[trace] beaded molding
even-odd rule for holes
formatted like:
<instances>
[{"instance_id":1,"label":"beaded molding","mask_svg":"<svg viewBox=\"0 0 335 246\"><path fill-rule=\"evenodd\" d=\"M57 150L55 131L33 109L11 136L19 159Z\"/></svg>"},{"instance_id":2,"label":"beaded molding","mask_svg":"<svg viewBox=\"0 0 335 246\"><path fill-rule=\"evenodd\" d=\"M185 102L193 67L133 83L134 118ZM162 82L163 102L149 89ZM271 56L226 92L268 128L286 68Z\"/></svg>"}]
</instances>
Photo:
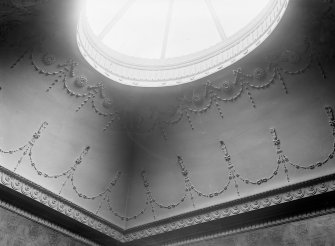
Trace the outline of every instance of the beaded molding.
<instances>
[{"instance_id":1,"label":"beaded molding","mask_svg":"<svg viewBox=\"0 0 335 246\"><path fill-rule=\"evenodd\" d=\"M177 103L174 107L174 112L166 119L166 113L153 108L151 113L158 116L154 119L146 119L152 122L150 127L145 130L141 125L142 120L138 120L133 117L131 124L126 124L122 125L122 129L128 132L151 133L157 128L160 132L164 140L168 139L166 129L181 122L185 118L193 131L195 128L191 114L196 115L207 113L214 105L221 119L225 118L221 104L235 102L246 93L253 108L256 108L256 103L251 90L260 90L267 89L277 81L282 84L283 91L286 95L288 91L284 76L296 76L304 73L311 69L312 65L316 65L324 79L327 77L317 50L309 39L304 40L305 47L301 53L291 50L283 50L280 55L275 55L269 56L267 67L256 67L252 73L244 73L241 68L232 71L234 79L230 80L226 80L215 83L209 80L204 84L190 90L186 90L181 97L177 97ZM51 71L45 67L42 67L37 64L33 55L33 49L29 49L25 51L11 67L12 68L26 56L30 52L30 62L36 72L47 77L54 77L53 81L46 91L49 92L57 83L62 82L64 89L68 95L83 99L75 111L78 112L90 101L92 110L99 116L104 117L109 120L103 129L104 132L111 127L115 121L121 121L126 114L122 108L115 109L113 96L108 98L105 94L103 82L92 83L83 75L77 76L75 70L79 63L71 59L64 63L57 64L57 70ZM50 66L44 62L46 54L53 63L57 59L52 55L45 52L41 59L45 66ZM293 70L288 69L285 64L298 66L300 63L301 66ZM324 18L331 14L327 10L323 15ZM145 119L144 115L139 115L139 119Z\"/></svg>"},{"instance_id":2,"label":"beaded molding","mask_svg":"<svg viewBox=\"0 0 335 246\"><path fill-rule=\"evenodd\" d=\"M220 209L215 208L210 212L189 217L183 214L184 219L177 219L169 223L164 223L158 226L151 227L149 226L145 229L140 228L130 233L125 230L120 229L119 231L99 220L95 219L93 214L86 212L60 197L31 182L1 166L0 167L0 178L1 184L7 187L25 195L74 219L121 242L128 242L182 228L210 221L267 207L276 205L294 200L301 199L305 197L312 196L335 190L335 180L328 181L278 194L259 199L249 199L248 202ZM273 189L271 193L276 192ZM321 177L316 180L321 180Z\"/></svg>"},{"instance_id":3,"label":"beaded molding","mask_svg":"<svg viewBox=\"0 0 335 246\"><path fill-rule=\"evenodd\" d=\"M303 40L306 46L301 53L293 50L284 50L279 54L272 54L268 56L268 62L267 66L261 67L255 67L250 74L243 72L241 68L232 71L234 76L232 81L226 80L220 81L218 86L212 81L208 81L204 84L194 89L188 89L181 98L177 97L177 104L174 112L167 120L165 112L157 112L153 108L151 113L159 116L154 119L147 119L153 123L148 129L142 129L141 120L133 119L134 123L123 125L121 130L129 132L150 133L157 129L159 130L164 140L168 139L167 132L167 128L177 124L183 120L187 121L191 129L195 130L195 125L191 114L197 115L205 113L215 106L220 118L224 117L222 104L235 101L242 97L243 93L247 95L253 108L257 106L251 90L258 90L267 89L277 81L282 84L283 91L287 94L288 90L285 80L285 76L296 76L307 72L314 65L319 69L323 79L327 78L326 73L321 60L324 58L331 59L335 57L319 52L322 48L315 44L311 37ZM58 83L62 81L64 89L69 95L82 99L82 101L75 111L78 112L89 102L91 103L91 108L98 116L105 117L108 121L102 131L108 130L116 121L121 121L125 114L126 114L122 108L116 110L113 96L107 97L104 92L104 86L102 82L96 83L91 83L84 75L76 76L75 69L79 64L70 58L66 63L56 65L57 70L53 71L38 65L33 56L33 49L27 49L10 68L14 68L26 55L30 53L31 64L37 73L50 77L54 77L52 82L47 91L48 92ZM335 23L334 13L332 6L333 1L327 1L323 2L329 7L317 19L320 25L317 30L324 30L328 26ZM46 55L51 63L57 60L55 56L45 52L41 60L46 67L50 62L43 62ZM297 68L291 70L288 68L290 64ZM332 36L328 34L324 37L329 39ZM139 115L142 120L146 117L143 115ZM279 3L286 5L284 0ZM223 69L219 66L216 71ZM200 93L197 93L198 90L204 90ZM187 96L192 92L191 97ZM193 78L192 81L197 79Z\"/></svg>"},{"instance_id":4,"label":"beaded molding","mask_svg":"<svg viewBox=\"0 0 335 246\"><path fill-rule=\"evenodd\" d=\"M146 211L148 205L150 205L154 220L156 219L154 205L164 209L171 209L175 208L187 200L186 198L188 195L194 208L195 206L193 192L199 196L210 198L217 197L227 191L233 181L238 196L240 196L238 181L239 180L248 185L261 185L268 182L278 175L281 167L283 168L288 182L290 182L289 171L287 165L293 166L297 169L308 170L312 170L316 168L321 167L327 163L334 157L335 149L335 120L333 108L327 105L325 109L329 124L332 130L333 140L332 150L324 160L308 165L302 165L291 162L281 148L281 142L278 137L275 128L270 128L270 132L272 137L277 156L277 164L272 172L268 177L264 177L257 180L252 180L241 175L236 169L228 152L227 146L225 145L224 141L220 141L221 150L223 151L228 170L228 180L224 187L216 191L208 193L204 193L197 188L191 180L189 171L185 166L182 156L177 156L177 163L181 170L181 172L184 177L185 192L182 197L176 202L168 204L163 204L157 201L152 194L149 182L145 171L141 172L144 186L146 190L146 206L133 216L125 216L115 211L112 206L110 197L111 187L115 186L122 173L118 171L115 177L103 191L94 195L87 195L81 192L76 185L74 178L77 167L82 163L83 159L91 148L87 145L72 166L63 172L56 174L48 174L40 169L33 159L33 148L45 128L49 125L45 121L34 134L27 144L12 150L4 150L0 148L0 153L7 154L13 154L19 152L23 152L16 165L13 170L15 173L22 162L23 158L28 155L31 167L35 170L38 175L50 179L65 178L58 195L60 195L63 189L70 179L70 184L75 193L82 199L91 200L99 199L100 203L96 213L99 213L103 204L107 204L109 211L115 216L122 220L128 221L136 219Z\"/></svg>"},{"instance_id":5,"label":"beaded molding","mask_svg":"<svg viewBox=\"0 0 335 246\"><path fill-rule=\"evenodd\" d=\"M126 230L117 231L107 224L98 220L89 213L52 193L1 166L0 167L0 181L4 185L65 214L70 217L79 221L122 242L127 242L181 228L254 210L309 196L315 195L335 190L335 180L328 181L311 186L298 189L281 194L274 195L261 199L233 206L184 219L178 220L165 224L145 229L141 226L136 230L128 234ZM327 163L333 158L335 151L335 142L333 144L333 149L327 158L314 164L305 166L292 163L283 152L280 145L280 141L274 128L270 129L277 156L277 165L274 172L268 177L253 181L243 177L236 171L226 146L223 141L220 141L221 149L224 154L224 158L227 163L229 178L228 182L221 190L207 194L199 191L192 182L190 177L190 173L185 166L182 157L177 156L177 162L184 177L185 188L185 192L183 196L179 201L169 204L162 204L154 197L151 191L149 182L145 171L141 172L147 197L146 206L136 214L132 216L123 216L114 211L110 204L111 200L107 195L109 187L103 192L95 196L86 196L85 199L92 199L101 198L99 207L95 215L96 216L100 210L103 202L107 202L109 209L115 216L127 221L137 218L146 211L149 204L155 221L156 217L154 206L164 209L171 209L175 208L185 201L188 194L195 208L192 192L207 198L212 198L222 194L228 189L233 180L238 197L239 195L237 179L251 185L260 185L267 182L277 175L281 164L287 176L287 181L290 182L286 165L287 164L299 169L310 170L320 167ZM325 109L332 132L335 141L335 136L334 111L331 106L326 106ZM11 154L20 151L30 152L35 143L30 140L28 145L24 145L14 150L5 151L1 149L1 153ZM40 137L42 129L48 125L44 122L39 129L33 136L34 142ZM75 163L79 165L82 159L89 149L86 147ZM67 180L71 178L72 187L76 187L73 180L73 172L70 172L71 177L67 176ZM84 195L75 188L77 196L82 196ZM119 177L120 173L117 176L111 184L115 184Z\"/></svg>"},{"instance_id":6,"label":"beaded molding","mask_svg":"<svg viewBox=\"0 0 335 246\"><path fill-rule=\"evenodd\" d=\"M311 218L318 216L326 215L335 212L335 208L332 208L328 209L320 210L295 216L293 216L277 220L274 220L268 221L250 226L241 227L236 229L226 231L210 235L206 235L201 237L193 238L176 242L171 243L163 244L163 246L177 246L204 241L222 237L230 236L235 234L242 233L255 230L283 224Z\"/></svg>"},{"instance_id":7,"label":"beaded molding","mask_svg":"<svg viewBox=\"0 0 335 246\"><path fill-rule=\"evenodd\" d=\"M297 189L294 189L287 192L283 192L273 195L267 195L264 197L259 199L255 199L256 196L244 198L248 202L237 202L237 204L218 208L218 206L214 206L205 210L208 211L197 215L189 216L186 214L178 216L171 221L171 219L156 226L145 225L137 228L133 228L134 232L125 234L125 238L127 242L144 238L188 227L199 224L232 216L280 204L328 192L335 191L335 180L330 181L320 182L316 184ZM276 193L276 190L271 190L271 194ZM225 233L231 233L235 231L229 231ZM320 178L316 179L320 181Z\"/></svg>"},{"instance_id":8,"label":"beaded molding","mask_svg":"<svg viewBox=\"0 0 335 246\"><path fill-rule=\"evenodd\" d=\"M85 194L81 192L75 183L75 174L78 166L82 164L84 158L88 153L91 147L86 146L79 156L70 167L66 170L57 174L50 174L46 172L42 171L33 159L33 147L35 146L36 142L41 136L43 130L48 126L48 122L43 122L37 131L33 135L31 139L28 143L22 146L15 149L9 150L5 150L0 147L0 153L5 154L13 154L23 152L13 170L14 174L16 172L25 157L28 156L29 161L31 166L36 172L40 176L49 179L54 179L65 178L58 193L60 196L65 186L69 183L72 189L77 196L85 200L99 200L100 202L95 214L98 215L100 211L103 204L106 204L109 211L111 211L113 215L122 220L127 220L136 219L137 217L145 212L145 210L137 215L130 217L125 216L115 211L115 210L112 206L111 199L110 197L112 188L116 186L121 176L121 172L117 170L116 176L112 180L105 188L102 192L96 194L90 195Z\"/></svg>"},{"instance_id":9,"label":"beaded molding","mask_svg":"<svg viewBox=\"0 0 335 246\"><path fill-rule=\"evenodd\" d=\"M185 192L180 200L170 204L163 204L159 202L154 197L151 191L149 182L145 170L141 173L146 191L147 200L150 204L154 220L156 219L155 211L153 205L155 205L163 209L172 209L178 206L187 200L186 198L188 194L194 208L197 206L195 206L193 192L201 197L212 198L219 196L229 189L230 185L233 183L238 197L240 196L238 180L248 185L261 185L268 182L278 175L280 170L284 169L285 174L288 182L290 182L289 171L287 165L291 165L297 169L308 170L313 170L327 164L330 160L334 158L335 150L335 122L334 111L332 107L326 105L325 109L332 132L333 140L332 149L325 159L309 165L303 165L294 163L290 161L281 148L280 141L277 135L275 128L270 128L270 132L272 136L273 143L276 151L277 158L276 165L272 173L268 177L264 177L256 180L252 180L246 177L243 177L236 169L232 161L232 158L228 152L227 146L225 145L224 141L220 141L220 145L221 149L224 154L224 159L227 163L228 181L222 188L216 191L208 193L205 193L201 191L195 186L190 177L190 171L185 167L183 159L181 156L177 156L177 163L181 170L181 174L184 176ZM148 205L147 201L146 205Z\"/></svg>"},{"instance_id":10,"label":"beaded molding","mask_svg":"<svg viewBox=\"0 0 335 246\"><path fill-rule=\"evenodd\" d=\"M283 74L290 75L298 75L306 72L312 65L316 59L309 44L306 50L307 63L300 68L292 71L272 62L268 65L267 69L257 66L252 74L244 73L241 68L233 70L233 81L223 81L218 85L208 80L206 84L193 89L191 97L187 96L188 92L177 98L177 105L175 105L175 111L171 114L170 119L163 119L165 115L164 112L151 112L158 115L147 130L142 130L149 133L158 128L166 141L167 135L166 128L177 124L185 118L189 124L191 129L195 129L191 114L197 115L205 113L211 109L214 104L220 117L224 118L222 103L229 103L234 102L240 98L246 93L251 103L252 107L256 107L255 99L250 91L268 88L277 81L281 83L284 91L287 95L288 91ZM104 92L104 86L102 82L97 83L92 85L84 75L76 76L75 69L79 64L71 59L64 63L57 65L57 70L51 71L38 65L33 54L33 50L26 50L10 68L14 68L17 63L23 59L26 54L30 53L30 62L36 72L47 77L55 77L45 92L49 92L57 83L62 82L64 90L71 96L82 99L82 101L75 111L78 112L89 102L91 103L91 109L98 115L109 119L102 131L106 131L116 120L120 120L125 115L121 108L118 112L114 108L114 102L113 98L107 97ZM285 50L281 56L281 62L294 64L298 60L302 60L297 52L289 50ZM129 125L123 127L128 131L141 131L141 121L134 119L134 127ZM101 105L97 106L97 99L102 100ZM294 59L287 59L288 54L292 57L299 57ZM46 55L51 56L50 54L45 53L41 60L44 60ZM318 66L324 71L320 62L317 62ZM72 84L70 87L70 79L72 79ZM143 115L138 116L143 119ZM53 56L49 59L55 59ZM269 80L265 79L270 76Z\"/></svg>"},{"instance_id":11,"label":"beaded molding","mask_svg":"<svg viewBox=\"0 0 335 246\"><path fill-rule=\"evenodd\" d=\"M122 233L118 230L109 222L105 221L97 216L74 204L36 184L11 171L4 167L0 165L0 184L5 186L30 198L69 217L86 225L93 229L98 231L122 242L123 241L123 237Z\"/></svg>"}]
</instances>

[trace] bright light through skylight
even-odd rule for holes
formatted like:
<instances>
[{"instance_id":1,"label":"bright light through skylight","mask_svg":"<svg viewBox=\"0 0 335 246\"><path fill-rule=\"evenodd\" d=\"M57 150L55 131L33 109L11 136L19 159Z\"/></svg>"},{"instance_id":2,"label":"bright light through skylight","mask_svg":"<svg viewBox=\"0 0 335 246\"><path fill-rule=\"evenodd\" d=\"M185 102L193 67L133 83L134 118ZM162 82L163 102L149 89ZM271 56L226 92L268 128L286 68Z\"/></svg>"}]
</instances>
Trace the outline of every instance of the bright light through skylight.
<instances>
[{"instance_id":1,"label":"bright light through skylight","mask_svg":"<svg viewBox=\"0 0 335 246\"><path fill-rule=\"evenodd\" d=\"M245 0L97 0L87 0L86 11L87 20L93 32L101 41L105 45L111 49L128 56L141 58L158 59L170 58L183 56L198 52L225 41L245 27L263 10L270 0L259 0L255 1Z\"/></svg>"},{"instance_id":2,"label":"bright light through skylight","mask_svg":"<svg viewBox=\"0 0 335 246\"><path fill-rule=\"evenodd\" d=\"M238 61L260 45L271 33L278 24L288 6L289 0L149 0L86 0L78 27L77 39L79 48L85 59L97 70L105 76L120 83L133 86L153 87L170 86L187 83L204 78L225 68Z\"/></svg>"}]
</instances>

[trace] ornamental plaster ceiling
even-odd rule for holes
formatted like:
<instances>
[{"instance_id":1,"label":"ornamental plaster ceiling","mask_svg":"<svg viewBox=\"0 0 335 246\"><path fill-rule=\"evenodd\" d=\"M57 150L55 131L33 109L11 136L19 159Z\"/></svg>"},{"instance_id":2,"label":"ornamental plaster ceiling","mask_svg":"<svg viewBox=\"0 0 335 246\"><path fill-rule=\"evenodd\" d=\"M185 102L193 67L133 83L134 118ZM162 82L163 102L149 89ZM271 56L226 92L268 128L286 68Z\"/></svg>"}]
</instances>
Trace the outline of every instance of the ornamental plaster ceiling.
<instances>
[{"instance_id":1,"label":"ornamental plaster ceiling","mask_svg":"<svg viewBox=\"0 0 335 246\"><path fill-rule=\"evenodd\" d=\"M179 218L188 218L189 213L251 196L334 173L334 112L335 107L334 62L334 14L332 1L310 0L290 0L285 15L271 35L256 49L238 62L212 75L189 84L165 88L146 88L130 87L113 82L94 70L82 57L76 44L76 32L80 1L1 1L0 24L0 87L0 144L1 184L12 188L120 241L125 242L179 228L206 221L206 217L191 218L187 223ZM129 235L124 234L125 230L132 231ZM161 227L153 227L161 222Z\"/></svg>"}]
</instances>

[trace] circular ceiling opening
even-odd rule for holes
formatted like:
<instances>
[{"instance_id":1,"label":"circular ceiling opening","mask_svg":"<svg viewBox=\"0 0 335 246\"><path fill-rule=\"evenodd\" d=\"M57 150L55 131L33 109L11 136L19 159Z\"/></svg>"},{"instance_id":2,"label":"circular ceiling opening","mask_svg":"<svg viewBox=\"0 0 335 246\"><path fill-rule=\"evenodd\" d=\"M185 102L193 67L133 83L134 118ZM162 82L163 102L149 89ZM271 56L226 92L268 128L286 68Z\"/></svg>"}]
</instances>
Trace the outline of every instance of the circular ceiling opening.
<instances>
[{"instance_id":1,"label":"circular ceiling opening","mask_svg":"<svg viewBox=\"0 0 335 246\"><path fill-rule=\"evenodd\" d=\"M79 48L84 57L95 69L112 80L123 84L135 86L150 87L171 86L191 82L207 76L220 70L230 65L243 57L258 46L274 29L283 15L289 0L176 0L87 0L86 5L81 15L78 27L77 40Z\"/></svg>"}]
</instances>

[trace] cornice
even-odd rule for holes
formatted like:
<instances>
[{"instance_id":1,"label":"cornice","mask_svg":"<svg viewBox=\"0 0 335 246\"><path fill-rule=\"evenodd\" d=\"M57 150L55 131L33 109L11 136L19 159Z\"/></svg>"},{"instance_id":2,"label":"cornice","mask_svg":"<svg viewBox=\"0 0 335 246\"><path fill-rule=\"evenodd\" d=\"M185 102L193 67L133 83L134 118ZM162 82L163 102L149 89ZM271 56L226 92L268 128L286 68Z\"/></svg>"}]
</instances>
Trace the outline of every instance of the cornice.
<instances>
[{"instance_id":1,"label":"cornice","mask_svg":"<svg viewBox=\"0 0 335 246\"><path fill-rule=\"evenodd\" d=\"M116 230L112 224L103 221L97 216L88 212L63 198L58 196L38 185L5 168L0 166L0 178L1 184L38 202L96 230L122 243L129 242L184 228L241 214L272 206L283 204L288 202L305 198L333 191L335 190L335 176L334 174L299 183L236 200L228 203L221 204L176 216L168 219L155 222L142 226L126 230ZM59 230L58 227L37 217L32 216L12 206L2 202L0 205L24 216L45 224L51 228ZM239 231L234 231L224 233L232 233Z\"/></svg>"},{"instance_id":2,"label":"cornice","mask_svg":"<svg viewBox=\"0 0 335 246\"><path fill-rule=\"evenodd\" d=\"M114 225L102 219L96 215L82 208L44 188L36 184L13 172L2 166L0 166L0 184L7 187L32 199L44 205L65 215L70 218L75 220L91 228L104 234L121 242L123 242L123 235L121 229L117 229Z\"/></svg>"},{"instance_id":3,"label":"cornice","mask_svg":"<svg viewBox=\"0 0 335 246\"><path fill-rule=\"evenodd\" d=\"M163 246L177 246L209 240L221 237L229 236L240 233L251 231L268 227L273 226L281 225L282 224L289 223L301 220L308 219L318 216L326 215L335 212L335 208L329 208L301 214L295 216L287 217L282 219L266 221L266 222L256 224L249 226L242 227L235 229L222 232L214 234L211 234L203 236L185 240L181 240L177 242L164 244Z\"/></svg>"},{"instance_id":4,"label":"cornice","mask_svg":"<svg viewBox=\"0 0 335 246\"><path fill-rule=\"evenodd\" d=\"M239 199L226 203L217 205L181 215L157 222L126 230L125 238L128 242L180 229L233 216L261 209L286 203L292 201L301 199L333 191L335 190L335 175L333 174L311 180L280 188L275 189L251 196Z\"/></svg>"}]
</instances>

